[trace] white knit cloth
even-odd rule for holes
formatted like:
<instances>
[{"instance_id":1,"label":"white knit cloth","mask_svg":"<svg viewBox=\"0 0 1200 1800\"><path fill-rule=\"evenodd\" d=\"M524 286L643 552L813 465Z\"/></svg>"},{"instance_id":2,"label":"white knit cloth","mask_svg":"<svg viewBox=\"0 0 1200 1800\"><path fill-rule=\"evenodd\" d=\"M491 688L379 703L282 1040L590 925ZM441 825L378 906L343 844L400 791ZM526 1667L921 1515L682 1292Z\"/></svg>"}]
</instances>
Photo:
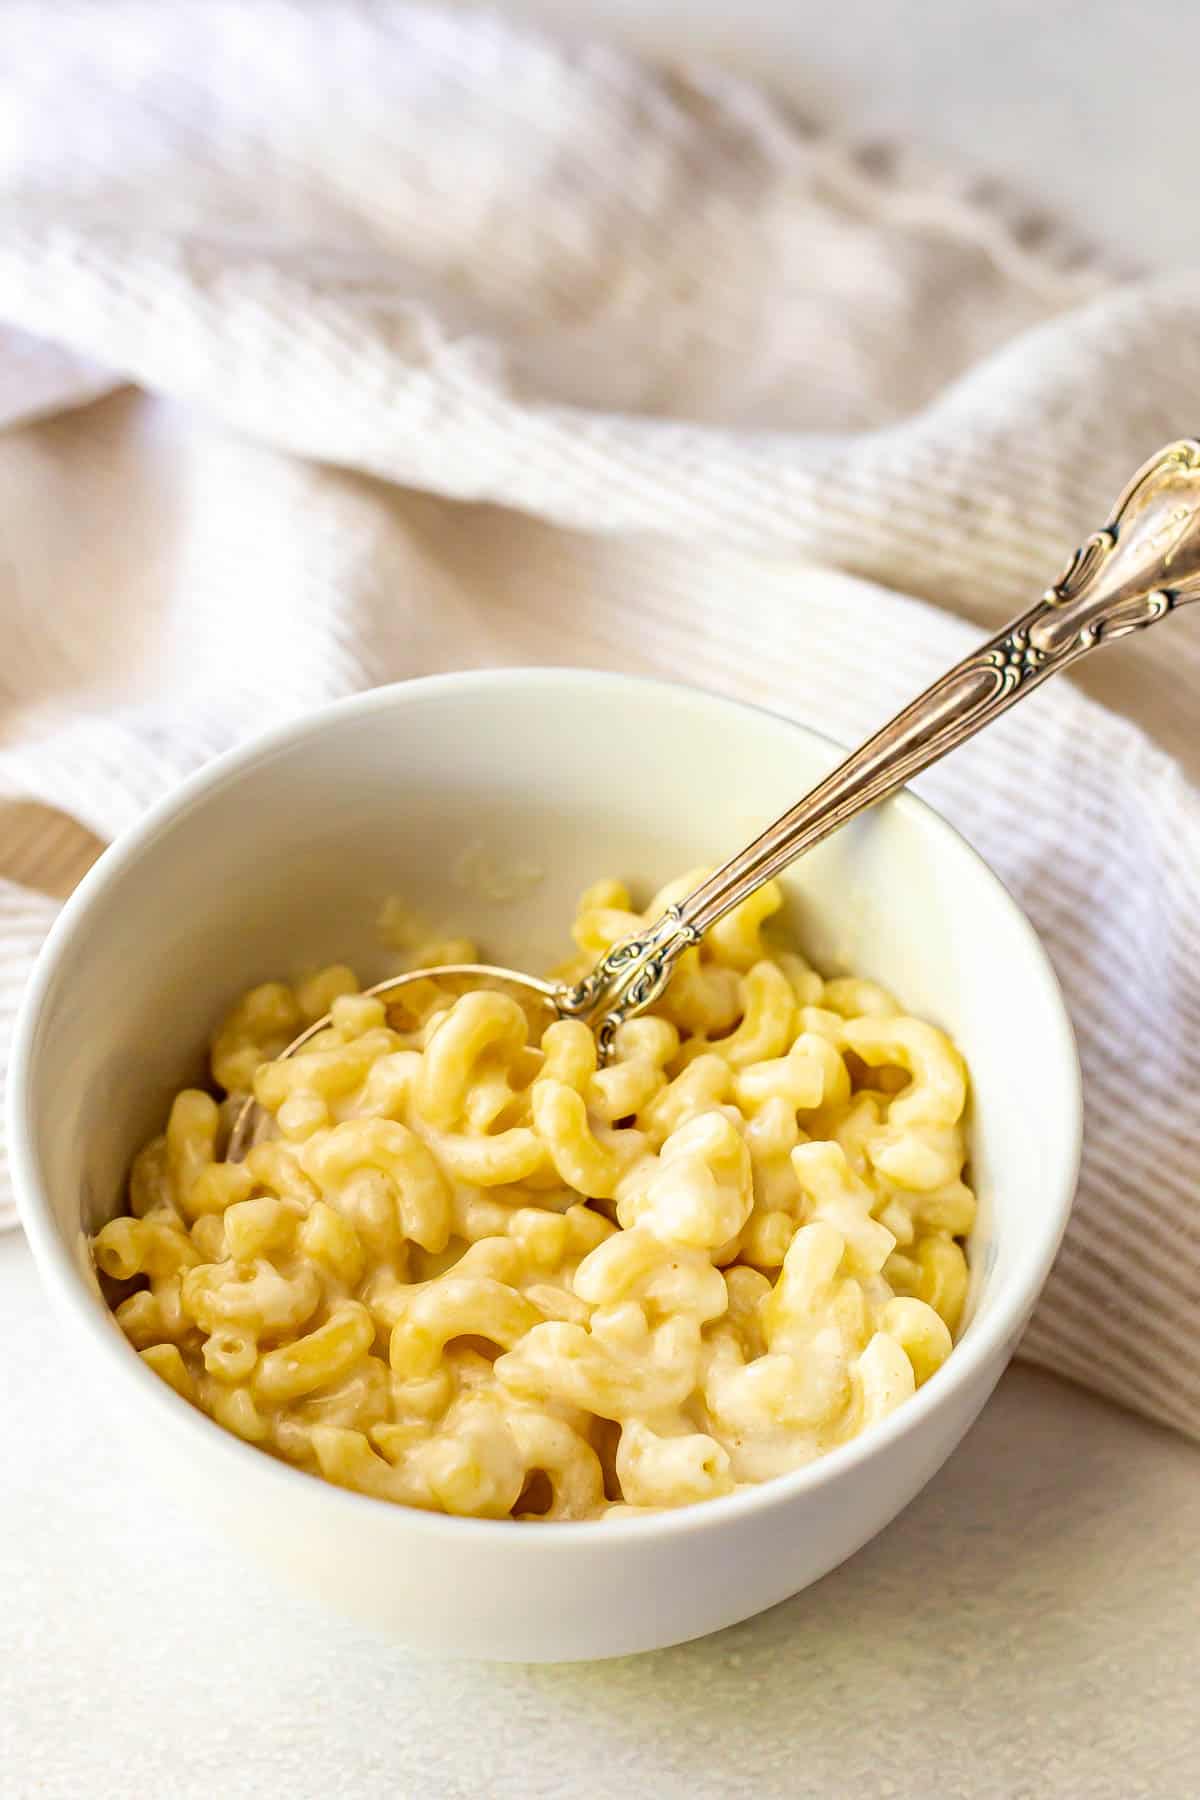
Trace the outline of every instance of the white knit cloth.
<instances>
[{"instance_id":1,"label":"white knit cloth","mask_svg":"<svg viewBox=\"0 0 1200 1800\"><path fill-rule=\"evenodd\" d=\"M761 94L707 69L653 73L602 47L561 48L486 17L385 5L183 0L72 7L9 3L0 22L0 813L4 1023L55 905L96 850L185 772L254 729L353 688L454 666L537 661L639 667L752 698L851 740L1044 587L1146 453L1200 425L1200 279L1126 284L946 179L803 132ZM1056 682L920 784L1002 873L1040 928L1068 990L1086 1066L1090 1121L1083 1183L1068 1238L1022 1351L1164 1421L1200 1434L1200 799L1200 620L1184 617L1085 664L1078 689Z\"/></svg>"}]
</instances>

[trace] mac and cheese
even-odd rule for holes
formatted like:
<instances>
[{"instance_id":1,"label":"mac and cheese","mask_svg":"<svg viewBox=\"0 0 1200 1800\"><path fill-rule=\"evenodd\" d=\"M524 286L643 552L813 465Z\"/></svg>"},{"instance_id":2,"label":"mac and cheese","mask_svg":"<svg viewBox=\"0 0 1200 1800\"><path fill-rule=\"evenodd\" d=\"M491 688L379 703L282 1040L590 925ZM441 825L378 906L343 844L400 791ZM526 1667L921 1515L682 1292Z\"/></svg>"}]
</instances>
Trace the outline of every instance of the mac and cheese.
<instances>
[{"instance_id":1,"label":"mac and cheese","mask_svg":"<svg viewBox=\"0 0 1200 1800\"><path fill-rule=\"evenodd\" d=\"M598 1068L594 1035L579 1022L544 1023L508 992L434 977L384 998L363 996L349 968L328 967L293 988L273 981L248 992L221 1027L212 1049L213 1094L187 1089L131 1171L128 1212L97 1232L92 1250L126 1337L158 1375L228 1430L303 1469L360 1492L408 1505L488 1518L594 1519L697 1502L794 1470L888 1415L947 1359L963 1310L974 1199L963 1178L966 1069L950 1040L866 980L825 979L763 933L782 896L770 883L688 951L655 1011L621 1027L610 1066ZM643 916L617 881L590 888L575 920L571 979L695 882L694 874L654 898ZM230 1120L252 1092L273 1126L238 1165L221 1160ZM275 1060L299 1030L329 1014L329 1023L291 1058ZM460 940L442 948L473 961L475 947Z\"/></svg>"}]
</instances>

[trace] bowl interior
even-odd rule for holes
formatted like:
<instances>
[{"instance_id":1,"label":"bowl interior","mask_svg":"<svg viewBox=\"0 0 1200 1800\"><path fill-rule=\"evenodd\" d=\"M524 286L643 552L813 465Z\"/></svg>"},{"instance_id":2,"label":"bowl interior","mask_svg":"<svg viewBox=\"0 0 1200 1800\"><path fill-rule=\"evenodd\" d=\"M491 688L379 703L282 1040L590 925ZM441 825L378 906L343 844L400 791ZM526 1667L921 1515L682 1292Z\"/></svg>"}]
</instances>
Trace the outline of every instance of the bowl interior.
<instances>
[{"instance_id":1,"label":"bowl interior","mask_svg":"<svg viewBox=\"0 0 1200 1800\"><path fill-rule=\"evenodd\" d=\"M382 902L397 894L435 929L477 935L492 958L541 970L563 953L576 894L599 876L621 875L644 901L654 886L700 863L718 861L793 802L838 758L829 743L781 719L692 691L625 678L555 670L440 677L362 696L214 766L101 862L61 918L35 993L21 1093L30 1159L62 1239L90 1287L83 1235L118 1210L130 1155L160 1124L172 1090L202 1071L201 1049L226 1006L248 984L338 959L376 980L395 966L376 934ZM796 941L824 972L859 972L889 985L906 1006L950 1030L966 1056L973 1076L972 1164L982 1207L973 1245L972 1318L1041 1271L1057 1240L1075 1152L1075 1064L1071 1036L1050 966L1022 915L977 857L928 809L906 796L846 828L785 879Z\"/></svg>"}]
</instances>

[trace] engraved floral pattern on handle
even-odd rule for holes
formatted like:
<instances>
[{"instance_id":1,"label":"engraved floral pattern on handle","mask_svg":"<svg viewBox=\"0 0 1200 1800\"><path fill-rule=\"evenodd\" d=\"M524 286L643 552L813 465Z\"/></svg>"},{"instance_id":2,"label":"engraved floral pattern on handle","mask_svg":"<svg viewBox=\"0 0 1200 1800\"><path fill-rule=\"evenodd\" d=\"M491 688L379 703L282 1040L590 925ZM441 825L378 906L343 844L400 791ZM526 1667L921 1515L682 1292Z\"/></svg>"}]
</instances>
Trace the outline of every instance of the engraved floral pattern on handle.
<instances>
[{"instance_id":1,"label":"engraved floral pattern on handle","mask_svg":"<svg viewBox=\"0 0 1200 1800\"><path fill-rule=\"evenodd\" d=\"M997 692L1003 694L1013 693L1025 682L1041 673L1047 660L1047 652L1031 642L1030 631L1022 626L1011 631L1007 637L981 654L980 661L983 666L995 669L998 677Z\"/></svg>"},{"instance_id":2,"label":"engraved floral pattern on handle","mask_svg":"<svg viewBox=\"0 0 1200 1800\"><path fill-rule=\"evenodd\" d=\"M562 1016L588 1019L607 1008L596 1027L602 1056L609 1054L616 1031L625 1018L634 1016L656 1001L665 989L678 958L684 950L696 943L700 934L695 927L683 919L679 905L671 905L646 932L614 945L578 984L558 989L555 1000Z\"/></svg>"},{"instance_id":3,"label":"engraved floral pattern on handle","mask_svg":"<svg viewBox=\"0 0 1200 1800\"><path fill-rule=\"evenodd\" d=\"M1178 606L1200 598L1200 441L1189 439L1172 444L1142 468L1120 496L1105 527L1092 535L1073 557L1062 577L1044 596L1045 614L1034 626L1033 642L1053 658L1074 642L1080 651L1114 640L1153 623Z\"/></svg>"}]
</instances>

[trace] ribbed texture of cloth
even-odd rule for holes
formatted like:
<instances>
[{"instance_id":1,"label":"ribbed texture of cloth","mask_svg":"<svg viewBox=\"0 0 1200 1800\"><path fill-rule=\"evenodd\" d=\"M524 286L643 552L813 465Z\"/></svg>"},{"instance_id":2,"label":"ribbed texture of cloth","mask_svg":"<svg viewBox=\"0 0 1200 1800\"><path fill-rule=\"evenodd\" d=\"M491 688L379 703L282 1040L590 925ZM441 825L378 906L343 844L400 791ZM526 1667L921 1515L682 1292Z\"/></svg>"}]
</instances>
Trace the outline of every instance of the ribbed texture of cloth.
<instances>
[{"instance_id":1,"label":"ribbed texture of cloth","mask_svg":"<svg viewBox=\"0 0 1200 1800\"><path fill-rule=\"evenodd\" d=\"M538 661L651 670L761 702L851 741L1045 587L1147 453L1200 425L1200 278L1128 282L952 178L804 131L764 95L711 70L653 71L598 45L558 46L487 17L375 4L142 4L4 7L0 84L0 877L4 1026L55 904L102 845L200 761L277 719L365 685L454 667ZM1184 1431L1200 1435L1200 799L1200 621L1182 616L1053 684L919 784L1006 879L1042 932L1068 992L1086 1066L1089 1138L1069 1236L1021 1352Z\"/></svg>"}]
</instances>

